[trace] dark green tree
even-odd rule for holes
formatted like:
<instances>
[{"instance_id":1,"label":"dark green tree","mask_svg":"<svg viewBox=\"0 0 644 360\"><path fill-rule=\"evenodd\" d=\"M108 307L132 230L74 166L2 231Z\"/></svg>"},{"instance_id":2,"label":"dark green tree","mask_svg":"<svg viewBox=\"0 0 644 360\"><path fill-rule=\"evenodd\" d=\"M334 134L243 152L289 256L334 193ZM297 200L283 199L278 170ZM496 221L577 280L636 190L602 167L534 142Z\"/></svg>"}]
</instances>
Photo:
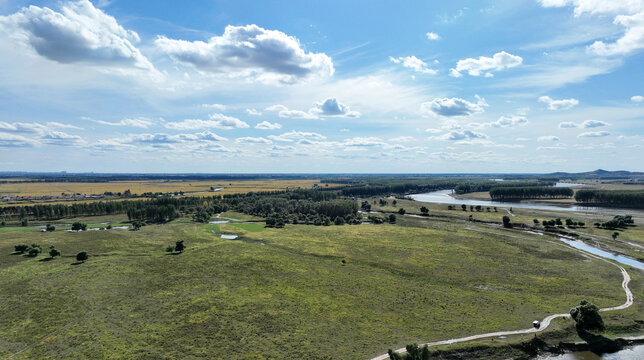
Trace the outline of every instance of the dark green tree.
<instances>
[{"instance_id":1,"label":"dark green tree","mask_svg":"<svg viewBox=\"0 0 644 360\"><path fill-rule=\"evenodd\" d=\"M403 215L407 212L406 211L404 208L400 208L398 211L398 214Z\"/></svg>"},{"instance_id":2,"label":"dark green tree","mask_svg":"<svg viewBox=\"0 0 644 360\"><path fill-rule=\"evenodd\" d=\"M89 257L87 252L83 251L80 251L76 256L76 260L80 262L85 262L88 258Z\"/></svg>"},{"instance_id":3,"label":"dark green tree","mask_svg":"<svg viewBox=\"0 0 644 360\"><path fill-rule=\"evenodd\" d=\"M595 305L591 303L586 300L581 300L580 305L570 310L570 314L573 319L576 323L577 328L581 330L597 330L601 331L605 330L605 326L601 317L599 313L599 308Z\"/></svg>"},{"instance_id":4,"label":"dark green tree","mask_svg":"<svg viewBox=\"0 0 644 360\"><path fill-rule=\"evenodd\" d=\"M388 218L389 223L391 224L395 224L396 222L396 216L394 214L390 214Z\"/></svg>"},{"instance_id":5,"label":"dark green tree","mask_svg":"<svg viewBox=\"0 0 644 360\"><path fill-rule=\"evenodd\" d=\"M58 251L53 245L49 247L51 248L50 249L49 254L52 259L56 257L61 255L60 251Z\"/></svg>"},{"instance_id":6,"label":"dark green tree","mask_svg":"<svg viewBox=\"0 0 644 360\"><path fill-rule=\"evenodd\" d=\"M506 215L505 217L504 215L502 219L503 223L503 227L508 228L512 228L512 224L510 218Z\"/></svg>"},{"instance_id":7,"label":"dark green tree","mask_svg":"<svg viewBox=\"0 0 644 360\"><path fill-rule=\"evenodd\" d=\"M74 222L72 225L71 230L74 231L85 231L87 227L87 225L83 223L79 222Z\"/></svg>"},{"instance_id":8,"label":"dark green tree","mask_svg":"<svg viewBox=\"0 0 644 360\"><path fill-rule=\"evenodd\" d=\"M180 241L176 241L175 245L174 250L180 253L182 253L184 250L185 249L184 240L178 240Z\"/></svg>"}]
</instances>

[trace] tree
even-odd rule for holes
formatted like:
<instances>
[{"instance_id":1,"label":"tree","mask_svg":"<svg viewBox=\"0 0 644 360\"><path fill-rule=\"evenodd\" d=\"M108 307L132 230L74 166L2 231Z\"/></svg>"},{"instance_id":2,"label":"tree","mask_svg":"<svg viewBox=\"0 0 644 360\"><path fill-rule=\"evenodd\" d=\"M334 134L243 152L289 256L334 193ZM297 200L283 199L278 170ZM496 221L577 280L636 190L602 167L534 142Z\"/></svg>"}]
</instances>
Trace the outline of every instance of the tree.
<instances>
[{"instance_id":1,"label":"tree","mask_svg":"<svg viewBox=\"0 0 644 360\"><path fill-rule=\"evenodd\" d=\"M420 209L422 217L423 216L429 216L429 209L427 207L423 206Z\"/></svg>"},{"instance_id":2,"label":"tree","mask_svg":"<svg viewBox=\"0 0 644 360\"><path fill-rule=\"evenodd\" d=\"M46 230L47 232L51 232L55 231L55 226L51 225L52 224L47 224L46 226Z\"/></svg>"},{"instance_id":3,"label":"tree","mask_svg":"<svg viewBox=\"0 0 644 360\"><path fill-rule=\"evenodd\" d=\"M53 245L49 247L51 248L50 249L49 254L52 259L56 257L61 255L60 251L58 251Z\"/></svg>"},{"instance_id":4,"label":"tree","mask_svg":"<svg viewBox=\"0 0 644 360\"><path fill-rule=\"evenodd\" d=\"M17 244L19 245L14 245L14 251L21 254L25 252L30 248L29 245L25 244Z\"/></svg>"},{"instance_id":5,"label":"tree","mask_svg":"<svg viewBox=\"0 0 644 360\"><path fill-rule=\"evenodd\" d=\"M398 214L403 215L406 213L405 209L403 208L401 208L398 210Z\"/></svg>"},{"instance_id":6,"label":"tree","mask_svg":"<svg viewBox=\"0 0 644 360\"><path fill-rule=\"evenodd\" d=\"M83 223L79 222L74 222L72 225L71 230L74 231L85 231L87 227L87 225Z\"/></svg>"},{"instance_id":7,"label":"tree","mask_svg":"<svg viewBox=\"0 0 644 360\"><path fill-rule=\"evenodd\" d=\"M573 319L576 323L577 328L581 330L596 330L603 331L605 327L597 306L591 303L586 300L581 300L580 305L570 310L570 314Z\"/></svg>"},{"instance_id":8,"label":"tree","mask_svg":"<svg viewBox=\"0 0 644 360\"><path fill-rule=\"evenodd\" d=\"M406 353L401 355L391 349L388 350L388 353L390 360L429 360L430 356L429 349L427 345L421 347L417 344L408 344L406 347Z\"/></svg>"},{"instance_id":9,"label":"tree","mask_svg":"<svg viewBox=\"0 0 644 360\"><path fill-rule=\"evenodd\" d=\"M337 225L344 225L345 223L345 222L344 218L343 218L339 216L334 219L334 224Z\"/></svg>"},{"instance_id":10,"label":"tree","mask_svg":"<svg viewBox=\"0 0 644 360\"><path fill-rule=\"evenodd\" d=\"M462 211L466 211L467 207L465 204L463 204L461 205Z\"/></svg>"},{"instance_id":11,"label":"tree","mask_svg":"<svg viewBox=\"0 0 644 360\"><path fill-rule=\"evenodd\" d=\"M397 200L394 199L392 202L393 205L395 206L397 204Z\"/></svg>"},{"instance_id":12,"label":"tree","mask_svg":"<svg viewBox=\"0 0 644 360\"><path fill-rule=\"evenodd\" d=\"M34 257L38 256L41 252L42 251L40 247L33 247L28 250L27 255L30 257Z\"/></svg>"},{"instance_id":13,"label":"tree","mask_svg":"<svg viewBox=\"0 0 644 360\"><path fill-rule=\"evenodd\" d=\"M166 247L165 251L169 253L175 252L174 251L175 247L170 245Z\"/></svg>"},{"instance_id":14,"label":"tree","mask_svg":"<svg viewBox=\"0 0 644 360\"><path fill-rule=\"evenodd\" d=\"M394 224L396 223L396 216L394 214L390 214L388 219L389 223Z\"/></svg>"},{"instance_id":15,"label":"tree","mask_svg":"<svg viewBox=\"0 0 644 360\"><path fill-rule=\"evenodd\" d=\"M180 253L182 253L184 250L185 249L184 240L178 240L180 241L176 241L175 245L174 250Z\"/></svg>"},{"instance_id":16,"label":"tree","mask_svg":"<svg viewBox=\"0 0 644 360\"><path fill-rule=\"evenodd\" d=\"M508 228L512 228L512 224L510 218L506 215L505 217L504 215L502 219L503 223L503 227Z\"/></svg>"},{"instance_id":17,"label":"tree","mask_svg":"<svg viewBox=\"0 0 644 360\"><path fill-rule=\"evenodd\" d=\"M29 223L27 219L22 219L21 221L21 225L22 227L26 227L30 224Z\"/></svg>"},{"instance_id":18,"label":"tree","mask_svg":"<svg viewBox=\"0 0 644 360\"><path fill-rule=\"evenodd\" d=\"M613 240L617 240L616 239L619 235L619 233L617 232L613 232L612 236L611 234Z\"/></svg>"},{"instance_id":19,"label":"tree","mask_svg":"<svg viewBox=\"0 0 644 360\"><path fill-rule=\"evenodd\" d=\"M132 222L132 230L135 231L139 230L141 227L145 225L145 223L139 220L137 220Z\"/></svg>"},{"instance_id":20,"label":"tree","mask_svg":"<svg viewBox=\"0 0 644 360\"><path fill-rule=\"evenodd\" d=\"M536 225L539 225L540 221L537 219L533 219L533 223Z\"/></svg>"},{"instance_id":21,"label":"tree","mask_svg":"<svg viewBox=\"0 0 644 360\"><path fill-rule=\"evenodd\" d=\"M80 262L85 262L88 258L89 257L87 252L83 251L80 251L76 256L76 260Z\"/></svg>"}]
</instances>

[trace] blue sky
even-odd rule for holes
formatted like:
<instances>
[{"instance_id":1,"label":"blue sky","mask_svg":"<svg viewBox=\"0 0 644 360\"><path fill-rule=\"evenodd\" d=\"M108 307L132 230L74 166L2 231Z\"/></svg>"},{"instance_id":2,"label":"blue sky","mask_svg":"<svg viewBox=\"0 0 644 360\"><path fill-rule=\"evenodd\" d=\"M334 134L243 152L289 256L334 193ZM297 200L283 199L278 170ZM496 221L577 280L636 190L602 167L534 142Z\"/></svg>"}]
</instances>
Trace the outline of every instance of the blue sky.
<instances>
[{"instance_id":1,"label":"blue sky","mask_svg":"<svg viewBox=\"0 0 644 360\"><path fill-rule=\"evenodd\" d=\"M402 3L394 1L59 1L32 2L0 0L0 170L130 172L404 172L408 173L585 171L597 168L643 170L644 123L644 0L411 1Z\"/></svg>"}]
</instances>

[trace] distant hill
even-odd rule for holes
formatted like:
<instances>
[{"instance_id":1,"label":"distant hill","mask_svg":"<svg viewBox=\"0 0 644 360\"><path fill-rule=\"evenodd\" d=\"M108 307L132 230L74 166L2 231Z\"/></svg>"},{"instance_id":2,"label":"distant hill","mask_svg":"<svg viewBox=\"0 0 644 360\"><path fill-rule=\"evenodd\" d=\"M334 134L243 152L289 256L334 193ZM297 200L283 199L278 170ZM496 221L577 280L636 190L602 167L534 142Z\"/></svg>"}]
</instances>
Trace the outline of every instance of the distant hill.
<instances>
[{"instance_id":1,"label":"distant hill","mask_svg":"<svg viewBox=\"0 0 644 360\"><path fill-rule=\"evenodd\" d=\"M609 171L601 169L598 169L593 171L576 173L561 172L557 172L543 175L548 177L565 178L588 179L616 179L639 178L644 177L644 172L616 171Z\"/></svg>"}]
</instances>

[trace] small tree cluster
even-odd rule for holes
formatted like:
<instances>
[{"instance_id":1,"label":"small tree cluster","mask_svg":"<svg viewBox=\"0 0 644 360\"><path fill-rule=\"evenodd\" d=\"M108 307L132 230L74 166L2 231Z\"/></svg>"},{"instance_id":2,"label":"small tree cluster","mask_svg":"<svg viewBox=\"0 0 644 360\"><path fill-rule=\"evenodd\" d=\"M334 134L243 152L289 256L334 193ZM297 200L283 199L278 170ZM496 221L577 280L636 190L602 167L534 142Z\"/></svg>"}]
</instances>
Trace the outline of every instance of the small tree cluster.
<instances>
[{"instance_id":1,"label":"small tree cluster","mask_svg":"<svg viewBox=\"0 0 644 360\"><path fill-rule=\"evenodd\" d=\"M629 226L634 226L634 221L631 215L626 215L624 216L620 215L616 215L613 219L603 223L596 222L594 225L599 228L611 229L626 228Z\"/></svg>"},{"instance_id":2,"label":"small tree cluster","mask_svg":"<svg viewBox=\"0 0 644 360\"><path fill-rule=\"evenodd\" d=\"M505 217L504 215L502 219L503 223L503 227L508 228L512 228L513 226L509 217L506 215Z\"/></svg>"},{"instance_id":3,"label":"small tree cluster","mask_svg":"<svg viewBox=\"0 0 644 360\"><path fill-rule=\"evenodd\" d=\"M79 222L74 222L72 225L71 230L74 231L84 231L87 229L87 225L83 223Z\"/></svg>"},{"instance_id":4,"label":"small tree cluster","mask_svg":"<svg viewBox=\"0 0 644 360\"><path fill-rule=\"evenodd\" d=\"M389 360L430 360L430 354L427 344L421 347L417 344L408 344L406 347L406 353L400 354L396 352L391 349L388 350Z\"/></svg>"},{"instance_id":5,"label":"small tree cluster","mask_svg":"<svg viewBox=\"0 0 644 360\"><path fill-rule=\"evenodd\" d=\"M576 323L577 328L581 330L596 330L603 331L605 327L597 306L591 303L586 300L581 300L580 305L570 310L570 314L573 319Z\"/></svg>"}]
</instances>

